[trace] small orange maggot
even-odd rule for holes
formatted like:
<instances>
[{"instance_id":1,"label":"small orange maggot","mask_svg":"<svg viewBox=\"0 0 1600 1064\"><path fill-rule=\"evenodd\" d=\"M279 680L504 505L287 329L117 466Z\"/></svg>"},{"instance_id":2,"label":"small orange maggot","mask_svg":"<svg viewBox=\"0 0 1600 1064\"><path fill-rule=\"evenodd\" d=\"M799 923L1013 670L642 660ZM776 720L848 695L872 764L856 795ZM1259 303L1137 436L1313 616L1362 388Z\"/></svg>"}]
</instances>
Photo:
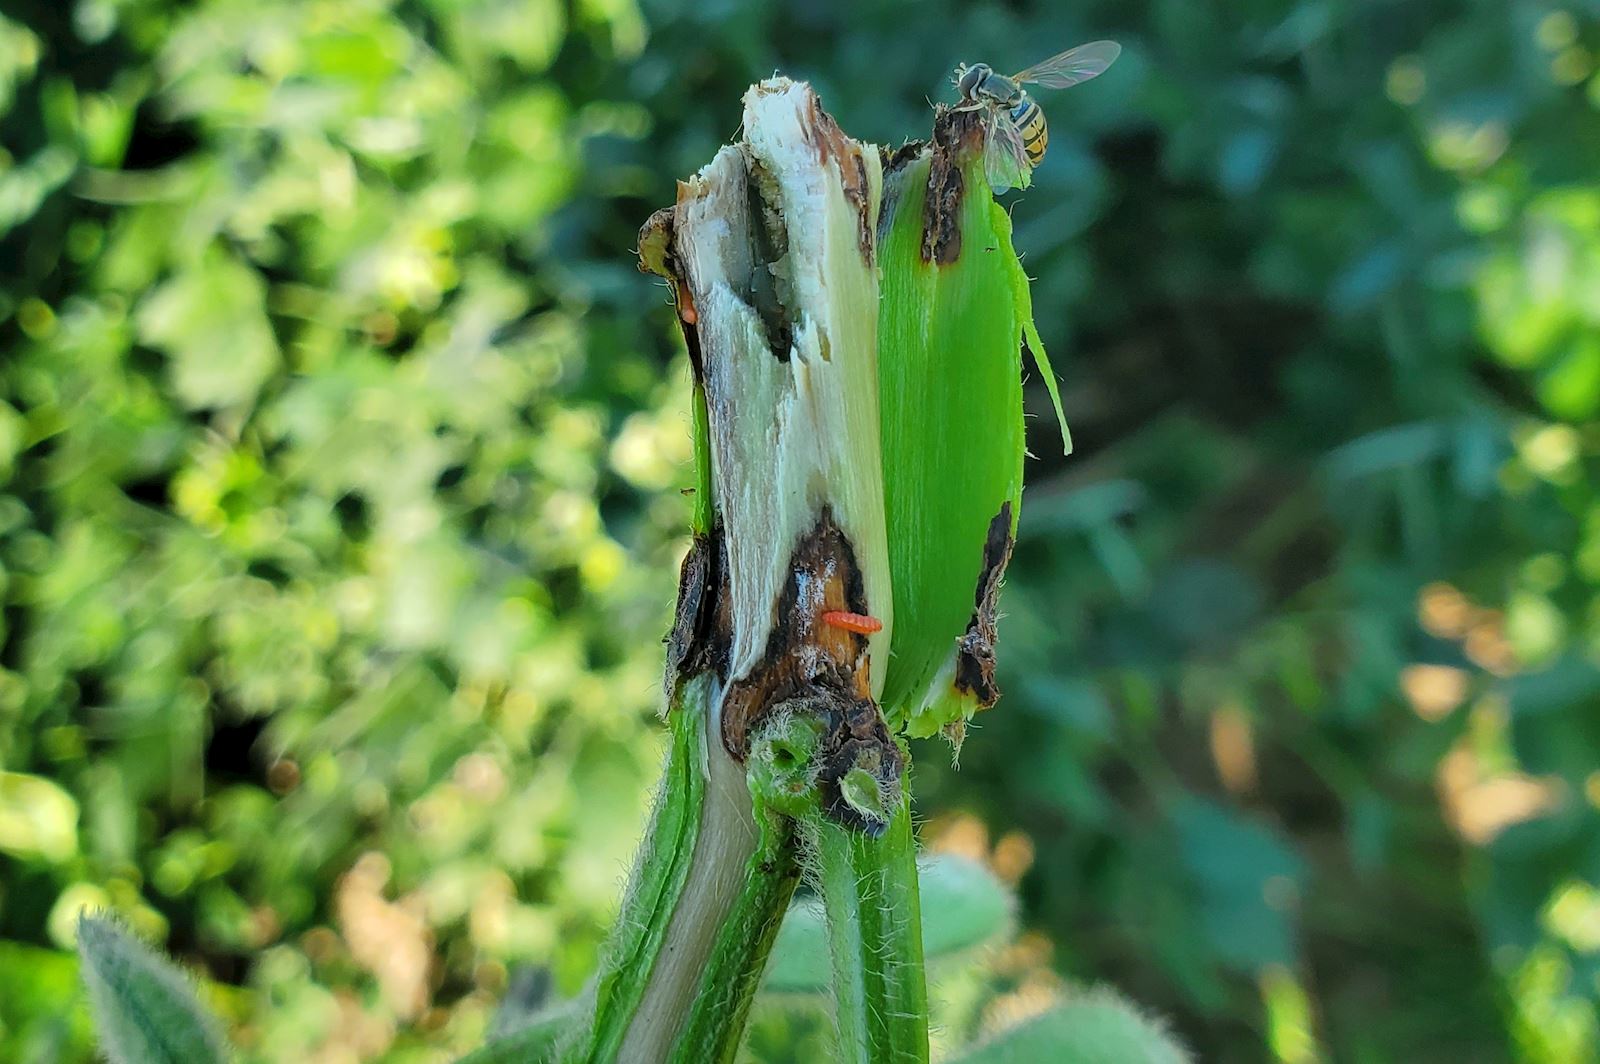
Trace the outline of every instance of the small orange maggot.
<instances>
[{"instance_id":1,"label":"small orange maggot","mask_svg":"<svg viewBox=\"0 0 1600 1064\"><path fill-rule=\"evenodd\" d=\"M845 611L831 610L822 613L820 618L823 623L862 635L870 635L883 629L883 622L871 616Z\"/></svg>"}]
</instances>

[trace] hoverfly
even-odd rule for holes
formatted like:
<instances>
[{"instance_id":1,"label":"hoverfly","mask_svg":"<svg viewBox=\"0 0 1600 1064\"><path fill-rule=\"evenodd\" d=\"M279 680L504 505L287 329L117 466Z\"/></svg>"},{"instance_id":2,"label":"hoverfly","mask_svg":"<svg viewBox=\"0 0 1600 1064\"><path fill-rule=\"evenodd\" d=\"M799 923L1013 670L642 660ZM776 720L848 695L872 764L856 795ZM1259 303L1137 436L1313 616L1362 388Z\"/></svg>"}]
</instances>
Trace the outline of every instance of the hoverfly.
<instances>
[{"instance_id":1,"label":"hoverfly","mask_svg":"<svg viewBox=\"0 0 1600 1064\"><path fill-rule=\"evenodd\" d=\"M1043 112L1022 86L1029 83L1049 88L1066 88L1094 78L1105 71L1122 51L1120 45L1111 41L1096 41L1070 49L1006 78L986 64L960 65L955 72L955 82L962 99L956 110L983 110L985 126L985 167L993 192L1028 186L1032 169L1043 159L1048 141L1048 128Z\"/></svg>"}]
</instances>

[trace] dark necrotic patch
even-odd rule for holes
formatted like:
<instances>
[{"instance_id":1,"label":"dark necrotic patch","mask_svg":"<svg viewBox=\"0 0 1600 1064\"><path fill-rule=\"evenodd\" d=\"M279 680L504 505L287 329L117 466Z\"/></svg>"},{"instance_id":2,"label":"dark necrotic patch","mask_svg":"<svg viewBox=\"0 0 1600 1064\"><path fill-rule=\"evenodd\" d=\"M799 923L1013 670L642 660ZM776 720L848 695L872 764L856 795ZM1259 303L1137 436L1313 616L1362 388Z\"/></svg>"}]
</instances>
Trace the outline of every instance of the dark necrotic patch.
<instances>
[{"instance_id":1,"label":"dark necrotic patch","mask_svg":"<svg viewBox=\"0 0 1600 1064\"><path fill-rule=\"evenodd\" d=\"M927 146L927 141L909 141L892 151L880 146L880 163L885 179L895 174L919 156Z\"/></svg>"},{"instance_id":2,"label":"dark necrotic patch","mask_svg":"<svg viewBox=\"0 0 1600 1064\"><path fill-rule=\"evenodd\" d=\"M672 629L667 637L667 658L664 679L665 692L669 705L676 690L688 678L711 669L721 678L725 678L731 635L731 620L722 526L718 525L711 534L695 536L681 567L677 602Z\"/></svg>"},{"instance_id":3,"label":"dark necrotic patch","mask_svg":"<svg viewBox=\"0 0 1600 1064\"><path fill-rule=\"evenodd\" d=\"M946 266L958 260L961 250L960 213L966 189L962 166L976 157L980 157L983 149L983 134L979 112L947 109L940 110L935 120L933 146L924 212L922 255L923 261Z\"/></svg>"},{"instance_id":4,"label":"dark necrotic patch","mask_svg":"<svg viewBox=\"0 0 1600 1064\"><path fill-rule=\"evenodd\" d=\"M980 708L989 708L998 700L1000 693L995 680L995 655L997 606L999 590L1014 542L1012 534L1012 503L1007 500L989 525L983 552L983 565L975 591L974 613L965 632L958 641L954 684L958 691L975 697Z\"/></svg>"},{"instance_id":5,"label":"dark necrotic patch","mask_svg":"<svg viewBox=\"0 0 1600 1064\"><path fill-rule=\"evenodd\" d=\"M700 632L702 611L712 560L712 544L708 536L696 535L680 567L677 599L672 627L668 635L664 685L668 702L686 675L685 665L694 653Z\"/></svg>"},{"instance_id":6,"label":"dark necrotic patch","mask_svg":"<svg viewBox=\"0 0 1600 1064\"><path fill-rule=\"evenodd\" d=\"M751 736L779 703L829 692L832 697L851 700L867 697L866 637L822 625L809 595L802 606L804 588L829 573L822 608L868 613L863 583L851 545L834 521L830 509L825 507L813 529L803 538L791 556L788 579L774 606L773 619L760 662L730 684L722 703L723 742L731 755L742 762L748 754Z\"/></svg>"},{"instance_id":7,"label":"dark necrotic patch","mask_svg":"<svg viewBox=\"0 0 1600 1064\"><path fill-rule=\"evenodd\" d=\"M819 793L826 814L845 826L856 828L871 837L880 837L888 826L888 820L868 816L845 799L840 783L849 772L860 769L871 775L885 799L883 808L892 809L898 803L904 766L903 754L891 736L880 710L871 700L853 700L841 704L826 719L828 724L819 754L817 778Z\"/></svg>"},{"instance_id":8,"label":"dark necrotic patch","mask_svg":"<svg viewBox=\"0 0 1600 1064\"><path fill-rule=\"evenodd\" d=\"M748 207L751 220L752 266L746 289L741 294L756 311L764 326L768 344L774 356L784 363L790 359L796 322L787 287L787 278L780 273L788 253L788 230L776 180L758 160L747 156L749 175L747 183Z\"/></svg>"}]
</instances>

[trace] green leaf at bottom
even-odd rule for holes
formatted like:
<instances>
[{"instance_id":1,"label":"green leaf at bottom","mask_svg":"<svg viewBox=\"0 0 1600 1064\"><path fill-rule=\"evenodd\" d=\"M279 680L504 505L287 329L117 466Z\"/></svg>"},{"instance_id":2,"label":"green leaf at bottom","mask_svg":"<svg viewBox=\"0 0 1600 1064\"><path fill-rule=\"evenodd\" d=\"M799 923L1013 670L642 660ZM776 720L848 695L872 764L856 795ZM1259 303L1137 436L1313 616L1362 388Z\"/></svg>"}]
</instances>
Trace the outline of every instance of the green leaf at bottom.
<instances>
[{"instance_id":1,"label":"green leaf at bottom","mask_svg":"<svg viewBox=\"0 0 1600 1064\"><path fill-rule=\"evenodd\" d=\"M1116 994L1104 989L1086 993L995 1035L959 1057L952 1064L1034 1064L1041 1061L1055 1061L1064 1064L1187 1064L1190 1058L1171 1037L1162 1023L1146 1016Z\"/></svg>"},{"instance_id":2,"label":"green leaf at bottom","mask_svg":"<svg viewBox=\"0 0 1600 1064\"><path fill-rule=\"evenodd\" d=\"M229 1055L217 1021L199 1004L189 979L173 964L131 937L109 919L85 916L78 925L78 946L101 1050L113 1064L220 1064Z\"/></svg>"}]
</instances>

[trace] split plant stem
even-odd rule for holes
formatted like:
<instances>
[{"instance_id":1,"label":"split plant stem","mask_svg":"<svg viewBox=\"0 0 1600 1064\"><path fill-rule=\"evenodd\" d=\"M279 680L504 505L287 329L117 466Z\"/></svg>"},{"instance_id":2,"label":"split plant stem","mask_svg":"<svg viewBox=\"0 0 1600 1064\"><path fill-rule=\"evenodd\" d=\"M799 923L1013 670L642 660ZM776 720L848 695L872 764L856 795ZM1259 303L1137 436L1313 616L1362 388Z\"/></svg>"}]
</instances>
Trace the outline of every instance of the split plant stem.
<instances>
[{"instance_id":1,"label":"split plant stem","mask_svg":"<svg viewBox=\"0 0 1600 1064\"><path fill-rule=\"evenodd\" d=\"M641 265L669 280L695 376L696 487L693 544L683 566L665 679L672 740L660 793L595 990L594 1023L570 1058L591 1064L732 1061L781 918L802 876L822 895L832 967L838 1060L847 1064L921 1064L929 1057L928 1016L906 738L942 733L959 746L968 719L999 697L994 678L995 605L1020 506L1023 441L1019 355L1025 341L1050 376L1031 323L1026 280L1010 244L1009 221L984 180L982 127L973 112L941 111L932 140L889 154L846 137L807 86L777 77L746 93L741 142L722 149L640 233Z\"/></svg>"}]
</instances>

